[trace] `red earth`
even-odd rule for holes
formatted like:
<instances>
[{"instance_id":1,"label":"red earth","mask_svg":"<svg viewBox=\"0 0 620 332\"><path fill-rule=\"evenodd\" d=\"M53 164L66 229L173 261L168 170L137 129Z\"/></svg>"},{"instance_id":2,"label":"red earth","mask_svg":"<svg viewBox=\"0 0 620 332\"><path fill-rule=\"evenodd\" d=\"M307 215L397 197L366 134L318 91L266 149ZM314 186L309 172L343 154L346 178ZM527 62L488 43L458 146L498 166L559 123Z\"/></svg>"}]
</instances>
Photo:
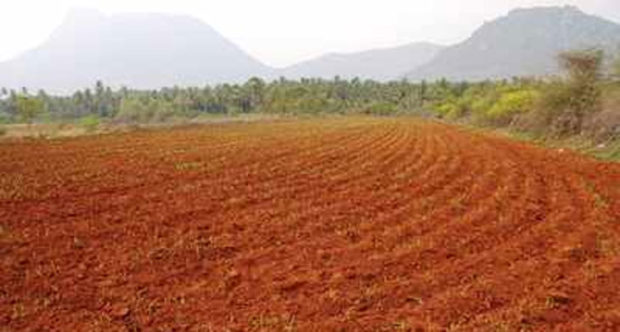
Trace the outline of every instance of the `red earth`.
<instances>
[{"instance_id":1,"label":"red earth","mask_svg":"<svg viewBox=\"0 0 620 332\"><path fill-rule=\"evenodd\" d=\"M620 165L596 161L576 154L546 149L441 124L411 119L348 118L212 125L42 141L0 142L0 331L43 330L74 331L359 331L512 330L620 331Z\"/></svg>"}]
</instances>

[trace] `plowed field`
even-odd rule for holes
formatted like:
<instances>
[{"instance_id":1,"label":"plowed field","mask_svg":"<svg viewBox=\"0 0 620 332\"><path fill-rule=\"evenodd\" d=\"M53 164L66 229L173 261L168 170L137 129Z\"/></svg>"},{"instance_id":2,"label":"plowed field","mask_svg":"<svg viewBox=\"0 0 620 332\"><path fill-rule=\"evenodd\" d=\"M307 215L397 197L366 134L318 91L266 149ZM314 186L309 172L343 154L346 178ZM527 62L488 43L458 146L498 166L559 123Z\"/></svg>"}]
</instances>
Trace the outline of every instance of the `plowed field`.
<instances>
[{"instance_id":1,"label":"plowed field","mask_svg":"<svg viewBox=\"0 0 620 332\"><path fill-rule=\"evenodd\" d=\"M214 125L44 141L0 143L0 331L35 330L82 331L244 331L248 330L279 331L520 330L620 330L620 165L599 162L567 152L547 150L501 138L419 120L358 118Z\"/></svg>"}]
</instances>

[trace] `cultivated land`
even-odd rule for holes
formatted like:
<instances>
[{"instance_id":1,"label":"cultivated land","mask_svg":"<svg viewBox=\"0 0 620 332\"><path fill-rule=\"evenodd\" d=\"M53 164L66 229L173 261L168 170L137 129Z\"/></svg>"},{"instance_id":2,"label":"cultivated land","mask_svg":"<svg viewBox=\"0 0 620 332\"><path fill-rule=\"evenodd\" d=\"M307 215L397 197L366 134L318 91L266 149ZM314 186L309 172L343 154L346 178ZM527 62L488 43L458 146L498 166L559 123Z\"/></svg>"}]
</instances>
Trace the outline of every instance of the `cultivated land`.
<instances>
[{"instance_id":1,"label":"cultivated land","mask_svg":"<svg viewBox=\"0 0 620 332\"><path fill-rule=\"evenodd\" d=\"M447 330L616 330L620 329L620 164L598 162L572 153L547 150L497 137L463 131L455 127L412 119L338 119L222 124L53 140L0 143L0 325L6 330L204 330L365 330L382 331L416 329Z\"/></svg>"}]
</instances>

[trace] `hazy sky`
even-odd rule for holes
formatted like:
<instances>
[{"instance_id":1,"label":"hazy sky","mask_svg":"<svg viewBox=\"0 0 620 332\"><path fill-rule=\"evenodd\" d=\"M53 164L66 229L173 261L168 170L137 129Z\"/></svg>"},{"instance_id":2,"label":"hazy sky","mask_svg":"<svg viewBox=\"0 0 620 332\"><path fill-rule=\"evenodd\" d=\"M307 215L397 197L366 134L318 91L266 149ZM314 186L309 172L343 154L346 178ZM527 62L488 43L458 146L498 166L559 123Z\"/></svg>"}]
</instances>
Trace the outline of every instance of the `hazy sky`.
<instances>
[{"instance_id":1,"label":"hazy sky","mask_svg":"<svg viewBox=\"0 0 620 332\"><path fill-rule=\"evenodd\" d=\"M429 1L399 0L157 0L2 0L0 7L0 60L5 60L41 43L63 19L69 9L75 7L96 8L106 13L129 12L165 12L190 15L200 18L255 57L270 65L282 66L329 52L350 52L371 48L392 46L417 41L428 41L445 44L455 43L466 38L484 22L505 14L514 7L527 7L539 5L575 5L587 12L620 22L620 0L435 0Z\"/></svg>"}]
</instances>

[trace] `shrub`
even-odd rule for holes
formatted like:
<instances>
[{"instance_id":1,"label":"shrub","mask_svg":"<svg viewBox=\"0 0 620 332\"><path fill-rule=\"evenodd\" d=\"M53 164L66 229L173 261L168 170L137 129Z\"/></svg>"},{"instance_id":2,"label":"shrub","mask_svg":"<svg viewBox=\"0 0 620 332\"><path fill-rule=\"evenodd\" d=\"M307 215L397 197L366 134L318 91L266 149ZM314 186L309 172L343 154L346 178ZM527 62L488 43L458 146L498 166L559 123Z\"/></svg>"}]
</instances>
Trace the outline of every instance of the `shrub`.
<instances>
[{"instance_id":1,"label":"shrub","mask_svg":"<svg viewBox=\"0 0 620 332\"><path fill-rule=\"evenodd\" d=\"M169 101L161 100L157 100L150 103L148 107L152 110L151 116L151 120L162 122L166 121L173 117L177 114L174 103Z\"/></svg>"},{"instance_id":2,"label":"shrub","mask_svg":"<svg viewBox=\"0 0 620 332\"><path fill-rule=\"evenodd\" d=\"M614 140L620 139L620 111L610 109L606 109L597 113L585 119L583 127L583 132L598 142Z\"/></svg>"},{"instance_id":3,"label":"shrub","mask_svg":"<svg viewBox=\"0 0 620 332\"><path fill-rule=\"evenodd\" d=\"M518 91L510 92L503 94L500 98L486 113L486 118L495 125L508 125L512 123L517 115L525 113L532 109L537 96L536 92L532 90L520 90Z\"/></svg>"},{"instance_id":4,"label":"shrub","mask_svg":"<svg viewBox=\"0 0 620 332\"><path fill-rule=\"evenodd\" d=\"M0 137L4 136L5 134L6 136L7 130L7 129L2 126L0 126Z\"/></svg>"},{"instance_id":5,"label":"shrub","mask_svg":"<svg viewBox=\"0 0 620 332\"><path fill-rule=\"evenodd\" d=\"M535 102L533 106L533 111L523 117L521 123L522 129L530 130L540 134L547 132L549 128L551 128L554 123L568 107L570 97L570 91L564 82L558 80L547 84L541 88L539 97Z\"/></svg>"},{"instance_id":6,"label":"shrub","mask_svg":"<svg viewBox=\"0 0 620 332\"><path fill-rule=\"evenodd\" d=\"M90 115L80 119L80 125L88 132L92 132L96 130L99 126L100 124L100 120L98 116L94 115Z\"/></svg>"},{"instance_id":7,"label":"shrub","mask_svg":"<svg viewBox=\"0 0 620 332\"><path fill-rule=\"evenodd\" d=\"M586 115L600 111L601 107L601 90L599 82L601 74L602 52L598 51L577 51L564 53L560 54L560 62L569 75L569 79L566 83L566 90L564 95L566 106L554 121L553 126L554 131L559 134L572 134L579 133L582 129L583 121Z\"/></svg>"},{"instance_id":8,"label":"shrub","mask_svg":"<svg viewBox=\"0 0 620 332\"><path fill-rule=\"evenodd\" d=\"M298 99L296 106L296 110L302 113L317 114L323 112L325 112L329 105L326 99L321 98L317 97L305 97L299 100Z\"/></svg>"},{"instance_id":9,"label":"shrub","mask_svg":"<svg viewBox=\"0 0 620 332\"><path fill-rule=\"evenodd\" d=\"M470 102L470 111L472 115L474 122L480 124L489 124L489 119L487 114L499 99L501 95L496 89L487 88L487 89L478 91L474 93L469 96Z\"/></svg>"},{"instance_id":10,"label":"shrub","mask_svg":"<svg viewBox=\"0 0 620 332\"><path fill-rule=\"evenodd\" d=\"M602 111L591 114L584 121L583 131L596 141L620 140L620 87L615 87L610 91L608 91L602 100Z\"/></svg>"},{"instance_id":11,"label":"shrub","mask_svg":"<svg viewBox=\"0 0 620 332\"><path fill-rule=\"evenodd\" d=\"M470 113L471 105L471 99L466 97L459 98L451 98L446 101L436 104L433 108L434 111L439 117L454 120L461 118L465 116Z\"/></svg>"},{"instance_id":12,"label":"shrub","mask_svg":"<svg viewBox=\"0 0 620 332\"><path fill-rule=\"evenodd\" d=\"M127 98L123 98L121 101L119 111L116 116L117 119L123 122L129 122L133 123L138 122L145 122L149 121L152 117L153 113L151 109L143 102L138 98L132 97Z\"/></svg>"},{"instance_id":13,"label":"shrub","mask_svg":"<svg viewBox=\"0 0 620 332\"><path fill-rule=\"evenodd\" d=\"M568 75L567 80L558 80L544 85L534 111L525 123L528 128L538 131L544 130L555 136L563 136L581 133L584 125L584 120L601 110L601 99L600 72L602 60L602 53L598 51L588 51L563 52L559 57L560 63Z\"/></svg>"},{"instance_id":14,"label":"shrub","mask_svg":"<svg viewBox=\"0 0 620 332\"><path fill-rule=\"evenodd\" d=\"M17 108L21 121L26 123L31 124L34 119L39 115L43 113L44 107L42 100L34 97L30 97L23 95L18 95L17 98Z\"/></svg>"},{"instance_id":15,"label":"shrub","mask_svg":"<svg viewBox=\"0 0 620 332\"><path fill-rule=\"evenodd\" d=\"M497 101L497 97L493 95L488 95L486 96L480 96L474 99L471 104L472 113L475 115L480 115L482 116L486 114L488 110L492 108L493 106Z\"/></svg>"},{"instance_id":16,"label":"shrub","mask_svg":"<svg viewBox=\"0 0 620 332\"><path fill-rule=\"evenodd\" d=\"M397 112L397 108L394 104L386 102L382 102L380 103L376 103L368 107L366 112L369 114L380 115L389 115L394 114Z\"/></svg>"},{"instance_id":17,"label":"shrub","mask_svg":"<svg viewBox=\"0 0 620 332\"><path fill-rule=\"evenodd\" d=\"M0 124L9 124L11 121L10 116L8 114L1 112L0 113Z\"/></svg>"},{"instance_id":18,"label":"shrub","mask_svg":"<svg viewBox=\"0 0 620 332\"><path fill-rule=\"evenodd\" d=\"M438 116L442 118L455 111L456 107L455 103L447 101L447 102L440 103L434 106L433 109Z\"/></svg>"}]
</instances>

